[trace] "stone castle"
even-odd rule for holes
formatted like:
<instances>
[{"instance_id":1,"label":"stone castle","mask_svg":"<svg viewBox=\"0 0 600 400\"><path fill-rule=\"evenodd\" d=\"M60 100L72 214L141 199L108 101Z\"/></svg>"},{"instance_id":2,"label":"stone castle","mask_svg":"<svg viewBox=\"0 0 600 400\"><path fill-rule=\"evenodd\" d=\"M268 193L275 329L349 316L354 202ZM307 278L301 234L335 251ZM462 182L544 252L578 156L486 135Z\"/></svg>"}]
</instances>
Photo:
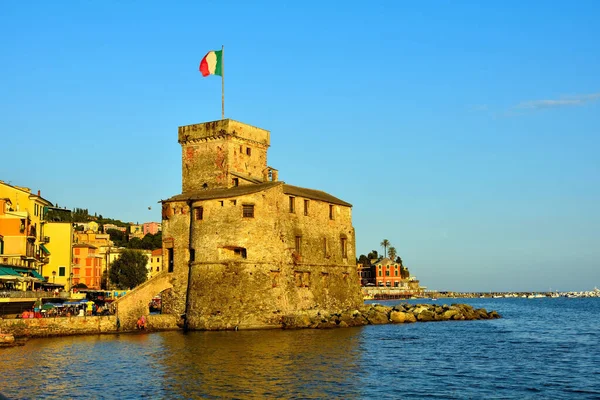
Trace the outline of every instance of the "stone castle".
<instances>
[{"instance_id":1,"label":"stone castle","mask_svg":"<svg viewBox=\"0 0 600 400\"><path fill-rule=\"evenodd\" d=\"M279 327L283 317L311 310L337 311L356 308L363 304L356 264L355 239L350 204L322 191L292 186L278 180L278 170L267 166L267 152L271 142L269 131L229 119L179 127L178 140L182 147L182 193L162 201L163 244L164 264L171 276L172 290L163 293L163 312L184 315L186 325L191 329L233 329Z\"/></svg>"}]
</instances>

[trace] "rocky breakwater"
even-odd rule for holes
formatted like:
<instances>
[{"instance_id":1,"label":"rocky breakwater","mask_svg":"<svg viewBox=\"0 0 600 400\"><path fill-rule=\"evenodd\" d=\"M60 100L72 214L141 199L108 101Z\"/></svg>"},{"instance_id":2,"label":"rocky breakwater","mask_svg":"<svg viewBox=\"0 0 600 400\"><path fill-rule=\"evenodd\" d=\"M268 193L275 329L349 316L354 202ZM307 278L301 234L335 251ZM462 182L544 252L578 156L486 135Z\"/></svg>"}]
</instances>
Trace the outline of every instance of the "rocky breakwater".
<instances>
[{"instance_id":1,"label":"rocky breakwater","mask_svg":"<svg viewBox=\"0 0 600 400\"><path fill-rule=\"evenodd\" d=\"M438 305L434 304L411 304L405 303L390 307L377 304L365 305L359 309L334 313L323 311L314 310L291 316L282 317L281 325L285 329L314 328L318 329L337 328L370 325L376 325L394 323L402 323L425 322L457 320L474 320L493 319L502 317L495 311L488 312L484 309L475 309L467 304Z\"/></svg>"}]
</instances>

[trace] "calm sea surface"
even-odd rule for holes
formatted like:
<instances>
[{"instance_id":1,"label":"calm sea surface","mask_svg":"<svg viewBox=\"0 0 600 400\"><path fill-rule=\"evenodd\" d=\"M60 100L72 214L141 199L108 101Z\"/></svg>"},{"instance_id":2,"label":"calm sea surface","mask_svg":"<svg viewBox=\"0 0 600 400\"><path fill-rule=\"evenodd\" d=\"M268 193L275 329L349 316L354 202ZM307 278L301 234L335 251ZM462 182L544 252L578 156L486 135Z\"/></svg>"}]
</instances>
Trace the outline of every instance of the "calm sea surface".
<instances>
[{"instance_id":1,"label":"calm sea surface","mask_svg":"<svg viewBox=\"0 0 600 400\"><path fill-rule=\"evenodd\" d=\"M410 399L420 398L575 399L600 399L600 298L582 299L553 298L519 299L438 299L437 304L460 302L500 312L504 318L498 320L437 322L327 330L208 332L104 335L31 340L23 347L0 349L0 393L12 399L83 399L292 398L371 398Z\"/></svg>"}]
</instances>

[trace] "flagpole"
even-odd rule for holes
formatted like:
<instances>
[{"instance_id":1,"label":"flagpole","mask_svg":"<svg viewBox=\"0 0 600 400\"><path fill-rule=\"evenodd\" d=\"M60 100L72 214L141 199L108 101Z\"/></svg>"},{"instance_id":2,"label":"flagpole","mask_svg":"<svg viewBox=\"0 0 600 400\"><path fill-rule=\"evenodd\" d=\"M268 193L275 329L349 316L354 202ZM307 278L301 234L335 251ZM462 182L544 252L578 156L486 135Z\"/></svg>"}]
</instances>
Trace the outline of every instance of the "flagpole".
<instances>
[{"instance_id":1,"label":"flagpole","mask_svg":"<svg viewBox=\"0 0 600 400\"><path fill-rule=\"evenodd\" d=\"M222 119L224 119L224 45L222 45L221 62L221 67L222 85Z\"/></svg>"}]
</instances>

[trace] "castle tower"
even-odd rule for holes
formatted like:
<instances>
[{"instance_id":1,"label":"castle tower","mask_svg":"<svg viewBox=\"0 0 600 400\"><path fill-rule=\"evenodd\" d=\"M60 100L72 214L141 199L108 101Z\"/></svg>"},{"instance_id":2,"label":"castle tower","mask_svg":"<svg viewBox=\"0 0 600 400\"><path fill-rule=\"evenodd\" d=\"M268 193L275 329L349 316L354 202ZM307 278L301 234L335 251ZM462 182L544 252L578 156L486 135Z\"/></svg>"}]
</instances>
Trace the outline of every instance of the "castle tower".
<instances>
[{"instance_id":1,"label":"castle tower","mask_svg":"<svg viewBox=\"0 0 600 400\"><path fill-rule=\"evenodd\" d=\"M221 188L229 188L243 185L260 183L276 179L276 170L274 174L267 166L267 151L270 144L270 132L253 126L229 119L178 127L178 141L182 147L182 193Z\"/></svg>"}]
</instances>

